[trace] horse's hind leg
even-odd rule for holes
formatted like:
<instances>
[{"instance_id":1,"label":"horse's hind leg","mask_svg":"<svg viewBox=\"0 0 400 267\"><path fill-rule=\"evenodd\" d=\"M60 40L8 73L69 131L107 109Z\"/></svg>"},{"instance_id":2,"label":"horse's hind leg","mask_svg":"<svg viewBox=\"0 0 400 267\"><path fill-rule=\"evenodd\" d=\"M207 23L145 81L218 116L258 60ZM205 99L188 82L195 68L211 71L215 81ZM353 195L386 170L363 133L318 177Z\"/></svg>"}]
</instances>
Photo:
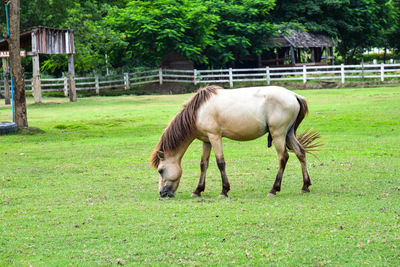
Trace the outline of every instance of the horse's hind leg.
<instances>
[{"instance_id":1,"label":"horse's hind leg","mask_svg":"<svg viewBox=\"0 0 400 267\"><path fill-rule=\"evenodd\" d=\"M221 136L215 135L211 135L211 134L208 136L214 150L214 153L216 157L217 164L221 174L222 184L222 191L219 197L228 197L227 193L230 189L230 185L225 171L225 163L222 144L222 140Z\"/></svg>"},{"instance_id":2,"label":"horse's hind leg","mask_svg":"<svg viewBox=\"0 0 400 267\"><path fill-rule=\"evenodd\" d=\"M277 151L279 162L279 167L275 182L274 182L273 186L268 195L272 196L276 195L276 192L279 192L281 188L281 184L283 175L289 156L289 155L286 148L286 140L285 135L281 135L279 136L273 136L274 144L275 147Z\"/></svg>"},{"instance_id":3,"label":"horse's hind leg","mask_svg":"<svg viewBox=\"0 0 400 267\"><path fill-rule=\"evenodd\" d=\"M192 197L200 197L202 192L205 190L206 174L209 163L209 159L211 150L211 144L207 142L203 142L203 150L200 165L201 172L199 181L198 185L196 189L192 194Z\"/></svg>"},{"instance_id":4,"label":"horse's hind leg","mask_svg":"<svg viewBox=\"0 0 400 267\"><path fill-rule=\"evenodd\" d=\"M299 160L301 164L303 179L303 183L302 192L305 193L310 192L309 187L312 184L310 178L308 170L306 163L306 152L303 147L298 141L295 136L293 131L290 131L288 135L287 140L288 146L292 149Z\"/></svg>"}]
</instances>

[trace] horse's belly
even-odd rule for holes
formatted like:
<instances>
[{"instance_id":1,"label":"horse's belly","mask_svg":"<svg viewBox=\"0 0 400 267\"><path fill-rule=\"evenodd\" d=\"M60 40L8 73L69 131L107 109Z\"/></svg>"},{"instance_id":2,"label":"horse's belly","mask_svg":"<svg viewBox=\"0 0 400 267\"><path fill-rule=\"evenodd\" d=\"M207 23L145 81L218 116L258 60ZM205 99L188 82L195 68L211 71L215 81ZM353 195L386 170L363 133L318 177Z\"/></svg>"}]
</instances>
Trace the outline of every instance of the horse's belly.
<instances>
[{"instance_id":1,"label":"horse's belly","mask_svg":"<svg viewBox=\"0 0 400 267\"><path fill-rule=\"evenodd\" d=\"M222 136L231 139L241 141L246 141L255 139L263 135L267 132L267 128L265 124L256 122L247 121L243 121L240 123L235 122L225 123L221 124L221 126Z\"/></svg>"}]
</instances>

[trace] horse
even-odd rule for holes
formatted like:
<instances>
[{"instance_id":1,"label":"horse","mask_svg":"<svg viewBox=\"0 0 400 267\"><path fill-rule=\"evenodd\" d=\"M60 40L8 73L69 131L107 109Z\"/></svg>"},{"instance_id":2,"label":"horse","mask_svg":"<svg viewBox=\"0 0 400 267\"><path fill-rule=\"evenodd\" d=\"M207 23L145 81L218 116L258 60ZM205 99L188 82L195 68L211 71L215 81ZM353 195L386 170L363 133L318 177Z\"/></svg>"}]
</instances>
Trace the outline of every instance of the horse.
<instances>
[{"instance_id":1,"label":"horse","mask_svg":"<svg viewBox=\"0 0 400 267\"><path fill-rule=\"evenodd\" d=\"M322 143L314 141L321 137L319 132L307 130L296 136L296 130L308 112L308 106L305 98L283 87L273 86L232 89L227 90L218 86L207 86L202 88L185 104L183 108L170 123L163 133L151 156L151 166L159 171L159 192L161 197L174 197L182 175L181 160L190 144L196 139L202 140L202 154L200 164L200 178L197 188L192 192L192 197L200 197L205 188L206 176L211 149L213 148L222 181L222 191L219 197L227 197L230 186L226 172L222 141L223 137L239 141L253 140L268 133L268 147L274 144L278 155L279 167L274 184L269 192L268 196L275 196L280 191L283 174L289 157L288 150L294 152L301 164L303 180L303 186L300 192L310 192L311 181L306 163L306 152L314 151Z\"/></svg>"}]
</instances>

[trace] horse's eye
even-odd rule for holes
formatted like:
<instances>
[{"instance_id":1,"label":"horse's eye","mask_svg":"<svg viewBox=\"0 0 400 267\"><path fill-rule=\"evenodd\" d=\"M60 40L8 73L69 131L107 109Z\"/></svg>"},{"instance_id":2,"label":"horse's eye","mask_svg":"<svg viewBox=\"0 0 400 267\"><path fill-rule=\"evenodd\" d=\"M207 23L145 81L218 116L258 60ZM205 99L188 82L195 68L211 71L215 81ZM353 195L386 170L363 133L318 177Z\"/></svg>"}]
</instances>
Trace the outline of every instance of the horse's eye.
<instances>
[{"instance_id":1,"label":"horse's eye","mask_svg":"<svg viewBox=\"0 0 400 267\"><path fill-rule=\"evenodd\" d=\"M164 170L163 169L159 169L158 171L160 175L162 175Z\"/></svg>"}]
</instances>

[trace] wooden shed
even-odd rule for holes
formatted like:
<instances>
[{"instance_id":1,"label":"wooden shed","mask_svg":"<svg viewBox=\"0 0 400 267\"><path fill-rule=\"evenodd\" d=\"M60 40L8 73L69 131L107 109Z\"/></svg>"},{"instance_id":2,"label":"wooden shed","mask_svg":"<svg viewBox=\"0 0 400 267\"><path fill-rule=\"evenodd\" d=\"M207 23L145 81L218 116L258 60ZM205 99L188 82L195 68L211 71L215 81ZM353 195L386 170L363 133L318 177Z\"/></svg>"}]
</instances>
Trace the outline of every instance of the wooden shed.
<instances>
[{"instance_id":1,"label":"wooden shed","mask_svg":"<svg viewBox=\"0 0 400 267\"><path fill-rule=\"evenodd\" d=\"M161 68L171 69L188 70L193 70L194 68L194 63L185 57L181 55L176 52L171 52L164 57L161 63Z\"/></svg>"},{"instance_id":2,"label":"wooden shed","mask_svg":"<svg viewBox=\"0 0 400 267\"><path fill-rule=\"evenodd\" d=\"M68 54L68 69L69 75L68 84L70 100L72 101L76 101L75 71L74 68L74 59L73 54L75 53L74 38L74 31L70 29L61 29L39 26L38 26L25 30L20 33L20 37L21 55L26 56L32 56L33 70L33 92L36 103L40 103L42 98L40 80L40 73L39 54ZM8 57L8 44L7 39L0 39L0 57L3 57L3 67L6 64L4 58ZM7 69L5 66L4 71Z\"/></svg>"},{"instance_id":3,"label":"wooden shed","mask_svg":"<svg viewBox=\"0 0 400 267\"><path fill-rule=\"evenodd\" d=\"M280 36L273 38L269 40L269 45L272 49L264 55L261 60L262 64L270 66L273 65L290 65L294 66L299 65L321 65L334 64L333 59L334 61L333 52L334 43L327 35L313 33L305 31L294 30L290 30L285 33L281 33Z\"/></svg>"}]
</instances>

